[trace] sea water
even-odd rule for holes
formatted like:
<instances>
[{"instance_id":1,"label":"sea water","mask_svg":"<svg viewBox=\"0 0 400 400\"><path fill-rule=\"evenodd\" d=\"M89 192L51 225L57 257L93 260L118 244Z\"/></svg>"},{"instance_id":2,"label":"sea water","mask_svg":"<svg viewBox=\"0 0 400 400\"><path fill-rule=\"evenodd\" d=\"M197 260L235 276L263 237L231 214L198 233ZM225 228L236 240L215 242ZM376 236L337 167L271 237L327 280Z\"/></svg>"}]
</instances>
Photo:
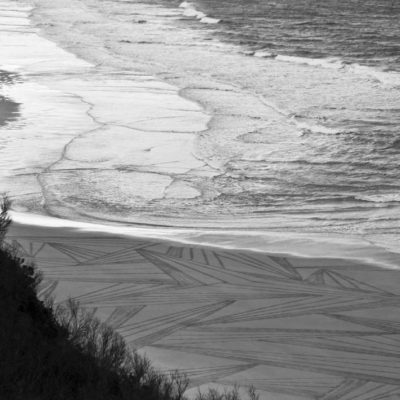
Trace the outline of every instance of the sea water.
<instances>
[{"instance_id":1,"label":"sea water","mask_svg":"<svg viewBox=\"0 0 400 400\"><path fill-rule=\"evenodd\" d=\"M336 59L337 66L355 64L372 67L384 71L400 71L400 49L400 4L393 0L365 1L355 0L344 1L332 0L221 0L217 2L212 0L194 0L180 5L187 10L200 9L204 15L209 14L220 23L212 29L214 34L224 41L234 43L256 52L264 52L264 56L273 55L284 55L289 60L307 62L307 59L321 59L321 65L328 64L330 60ZM170 4L178 4L170 0ZM169 3L164 1L158 4Z\"/></svg>"},{"instance_id":2,"label":"sea water","mask_svg":"<svg viewBox=\"0 0 400 400\"><path fill-rule=\"evenodd\" d=\"M29 3L10 2L16 6L31 4L31 26L66 50L91 63L96 74L60 80L54 76L45 83L58 93L72 93L89 107L74 120L58 116L60 125L66 125L69 145L66 154L48 162L41 176L41 186L31 198L27 189L21 196L15 191L16 204L24 211L38 211L43 205L48 214L70 218L181 227L351 235L367 238L383 245L397 246L400 220L400 131L399 5L392 1L318 1L310 0L216 1L198 0L191 2L168 1L72 0L67 4L59 0L36 0ZM144 94L150 91L146 83L139 97L128 82L143 80L146 75L155 78L154 88L164 112L154 117L140 105L155 103ZM114 108L107 103L111 85L118 100ZM18 121L10 121L8 133L18 128ZM175 91L183 101L165 95ZM35 173L44 167L35 159ZM171 119L178 118L180 122L171 125ZM4 148L13 142L11 135Z\"/></svg>"}]
</instances>

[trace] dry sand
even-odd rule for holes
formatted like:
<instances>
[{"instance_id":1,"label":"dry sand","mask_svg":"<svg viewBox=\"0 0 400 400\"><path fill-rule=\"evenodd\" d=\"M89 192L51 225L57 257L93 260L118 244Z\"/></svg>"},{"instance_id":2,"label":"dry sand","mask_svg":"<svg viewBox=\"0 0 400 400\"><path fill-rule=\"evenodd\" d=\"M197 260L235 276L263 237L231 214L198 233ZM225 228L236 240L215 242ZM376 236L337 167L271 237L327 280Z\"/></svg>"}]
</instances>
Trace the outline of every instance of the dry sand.
<instances>
[{"instance_id":1,"label":"dry sand","mask_svg":"<svg viewBox=\"0 0 400 400\"><path fill-rule=\"evenodd\" d=\"M34 262L45 276L39 290L42 298L53 296L59 303L71 296L90 309L95 309L98 317L118 330L132 347L147 354L158 368L165 370L178 369L187 373L192 383L189 394L204 386L254 385L260 392L262 399L280 400L299 399L349 400L398 399L400 395L400 271L336 259L299 258L260 253L194 246L61 228L40 227L14 224L8 237L26 259Z\"/></svg>"}]
</instances>

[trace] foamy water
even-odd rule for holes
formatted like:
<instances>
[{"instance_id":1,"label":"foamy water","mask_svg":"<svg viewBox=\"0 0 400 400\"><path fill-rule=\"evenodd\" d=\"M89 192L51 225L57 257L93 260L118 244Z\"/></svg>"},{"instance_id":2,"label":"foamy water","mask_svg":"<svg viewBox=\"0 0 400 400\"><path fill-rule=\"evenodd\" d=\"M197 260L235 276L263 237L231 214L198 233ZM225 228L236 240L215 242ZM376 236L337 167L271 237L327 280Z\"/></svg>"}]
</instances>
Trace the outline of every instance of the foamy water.
<instances>
[{"instance_id":1,"label":"foamy water","mask_svg":"<svg viewBox=\"0 0 400 400\"><path fill-rule=\"evenodd\" d=\"M114 1L74 0L67 3L57 0L35 0L31 5L18 2L4 2L0 10L2 69L14 75L11 83L3 84L1 90L7 101L19 105L2 129L0 148L1 172L0 183L14 199L14 207L19 211L41 213L77 220L196 228L198 237L207 242L202 233L212 228L242 232L242 242L250 229L254 247L266 248L254 238L272 232L303 234L309 237L317 233L342 235L351 243L360 239L395 249L398 243L399 205L397 128L399 123L400 93L395 81L380 79L370 73L362 73L336 59L327 60L291 59L264 51L249 52L235 44L222 43L204 23L205 29L191 29L190 23L200 24L202 18L212 18L191 2L166 8L157 5Z\"/></svg>"},{"instance_id":2,"label":"foamy water","mask_svg":"<svg viewBox=\"0 0 400 400\"><path fill-rule=\"evenodd\" d=\"M228 250L237 249L289 256L344 259L376 265L386 268L399 269L400 255L398 251L398 245L395 241L391 243L386 241L383 246L378 240L374 243L366 239L354 237L344 237L340 235L314 235L297 233L277 232L271 233L264 231L250 231L244 232L240 230L181 229L175 228L127 225L99 224L75 221L27 213L10 212L14 224L36 228L37 236L53 234L57 236L69 235L82 232L92 234L121 236L154 240L160 240L168 242L228 249Z\"/></svg>"}]
</instances>

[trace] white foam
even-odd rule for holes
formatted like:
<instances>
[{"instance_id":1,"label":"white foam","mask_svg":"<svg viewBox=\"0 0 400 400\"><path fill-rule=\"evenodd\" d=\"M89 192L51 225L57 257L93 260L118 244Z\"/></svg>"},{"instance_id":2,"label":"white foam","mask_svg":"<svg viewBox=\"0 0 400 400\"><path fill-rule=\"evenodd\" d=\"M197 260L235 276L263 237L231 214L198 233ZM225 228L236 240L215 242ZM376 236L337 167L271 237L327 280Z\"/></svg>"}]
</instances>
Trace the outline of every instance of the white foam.
<instances>
[{"instance_id":1,"label":"white foam","mask_svg":"<svg viewBox=\"0 0 400 400\"><path fill-rule=\"evenodd\" d=\"M400 202L400 193L396 192L396 193L375 194L367 195L357 195L356 198L362 200L377 203L379 203Z\"/></svg>"},{"instance_id":2,"label":"white foam","mask_svg":"<svg viewBox=\"0 0 400 400\"><path fill-rule=\"evenodd\" d=\"M201 23L208 24L217 24L222 20L218 19L217 19L209 17L203 17L200 21Z\"/></svg>"},{"instance_id":3,"label":"white foam","mask_svg":"<svg viewBox=\"0 0 400 400\"><path fill-rule=\"evenodd\" d=\"M345 68L353 73L371 77L384 84L394 86L400 86L400 74L395 72L385 71L381 71L371 67L360 65L356 63L354 64L350 64Z\"/></svg>"},{"instance_id":4,"label":"white foam","mask_svg":"<svg viewBox=\"0 0 400 400\"><path fill-rule=\"evenodd\" d=\"M253 55L255 56L253 57L264 58L269 58L273 57L273 54L271 52L263 50L259 50L261 51L256 51Z\"/></svg>"},{"instance_id":5,"label":"white foam","mask_svg":"<svg viewBox=\"0 0 400 400\"><path fill-rule=\"evenodd\" d=\"M37 35L32 33L23 26L22 26L17 34L6 30L1 30L0 46L1 54L1 69L22 73L32 73L36 72L41 73L50 72L73 71L78 71L92 68L91 64L77 57L71 53L66 52L60 49L56 44Z\"/></svg>"},{"instance_id":6,"label":"white foam","mask_svg":"<svg viewBox=\"0 0 400 400\"><path fill-rule=\"evenodd\" d=\"M189 17L194 17L198 19L201 19L207 16L203 13L196 10L197 9L192 8L188 7L190 8L185 8L184 12L183 10L183 15Z\"/></svg>"},{"instance_id":7,"label":"white foam","mask_svg":"<svg viewBox=\"0 0 400 400\"><path fill-rule=\"evenodd\" d=\"M198 11L192 3L184 1L179 6L179 7L184 9L183 14L184 16L188 17L192 17L198 19L201 23L208 24L216 24L220 22L220 20L218 19L213 18L209 17L204 13L200 11Z\"/></svg>"},{"instance_id":8,"label":"white foam","mask_svg":"<svg viewBox=\"0 0 400 400\"><path fill-rule=\"evenodd\" d=\"M325 126L309 122L300 121L295 118L293 118L293 120L298 128L302 131L305 132L319 133L326 134L337 134L342 132L342 130L336 128L332 128Z\"/></svg>"},{"instance_id":9,"label":"white foam","mask_svg":"<svg viewBox=\"0 0 400 400\"><path fill-rule=\"evenodd\" d=\"M313 66L320 66L325 68L336 69L340 69L344 67L343 62L339 60L334 58L318 59L302 57L291 56L281 55L277 55L276 60L293 63L299 64L303 64Z\"/></svg>"},{"instance_id":10,"label":"white foam","mask_svg":"<svg viewBox=\"0 0 400 400\"><path fill-rule=\"evenodd\" d=\"M316 66L330 69L341 70L364 76L372 78L386 85L395 86L400 86L400 73L389 71L382 71L372 67L361 65L357 63L349 64L345 64L342 60L335 58L329 58L319 59L282 55L278 55L274 58L279 61L287 62L312 66Z\"/></svg>"}]
</instances>

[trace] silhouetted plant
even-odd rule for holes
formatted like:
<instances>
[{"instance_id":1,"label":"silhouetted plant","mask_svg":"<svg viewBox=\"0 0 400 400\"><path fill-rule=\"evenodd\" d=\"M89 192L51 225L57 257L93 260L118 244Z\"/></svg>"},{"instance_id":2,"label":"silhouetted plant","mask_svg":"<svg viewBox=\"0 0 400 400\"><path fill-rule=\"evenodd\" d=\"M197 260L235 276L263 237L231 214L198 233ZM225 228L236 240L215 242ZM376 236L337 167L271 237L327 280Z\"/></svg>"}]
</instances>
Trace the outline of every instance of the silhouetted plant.
<instances>
[{"instance_id":1,"label":"silhouetted plant","mask_svg":"<svg viewBox=\"0 0 400 400\"><path fill-rule=\"evenodd\" d=\"M219 391L215 389L210 389L206 392L199 391L196 396L195 400L242 400L239 392L239 388L236 384L231 390ZM253 386L250 386L247 391L249 400L259 400L259 396Z\"/></svg>"},{"instance_id":2,"label":"silhouetted plant","mask_svg":"<svg viewBox=\"0 0 400 400\"><path fill-rule=\"evenodd\" d=\"M11 220L8 215L8 213L10 206L10 201L6 195L3 195L0 201L0 245L3 243L4 237L10 224L11 224Z\"/></svg>"}]
</instances>

